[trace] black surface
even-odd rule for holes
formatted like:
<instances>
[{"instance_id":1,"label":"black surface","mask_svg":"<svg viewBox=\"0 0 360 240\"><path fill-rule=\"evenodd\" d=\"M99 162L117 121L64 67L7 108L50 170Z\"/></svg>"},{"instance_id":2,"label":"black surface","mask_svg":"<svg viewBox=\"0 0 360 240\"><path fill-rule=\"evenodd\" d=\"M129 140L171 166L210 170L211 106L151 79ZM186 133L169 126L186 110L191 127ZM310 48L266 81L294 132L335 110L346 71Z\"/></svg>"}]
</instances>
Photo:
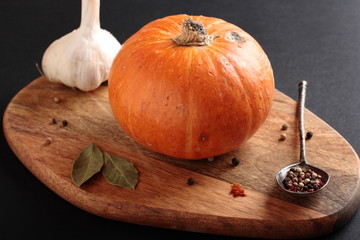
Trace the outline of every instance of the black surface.
<instances>
[{"instance_id":1,"label":"black surface","mask_svg":"<svg viewBox=\"0 0 360 240\"><path fill-rule=\"evenodd\" d=\"M360 63L360 1L350 0L284 1L262 0L255 1L215 0L199 1L180 0L176 1L114 0L101 1L101 17L102 27L110 31L122 43L142 26L150 21L169 15L184 13L195 15L203 15L221 18L239 26L249 33L262 45L272 64L276 81L276 88L294 99L297 99L297 85L300 80L308 79L308 89L306 107L316 114L335 129L360 153L359 141L360 137L360 103L359 99L360 87L359 71ZM59 197L34 177L22 164L10 149L1 130L0 173L0 239L51 238L58 238L62 239L76 237L87 238L93 236L124 239L171 239L175 237L182 239L234 239L236 238L147 227L104 219L81 210ZM0 2L0 79L1 83L0 92L1 114L17 92L39 76L35 63L41 63L42 54L51 42L78 27L80 20L80 0L55 1L51 0L9 0ZM360 214L358 210L349 223L338 231L321 239L360 239Z\"/></svg>"}]
</instances>

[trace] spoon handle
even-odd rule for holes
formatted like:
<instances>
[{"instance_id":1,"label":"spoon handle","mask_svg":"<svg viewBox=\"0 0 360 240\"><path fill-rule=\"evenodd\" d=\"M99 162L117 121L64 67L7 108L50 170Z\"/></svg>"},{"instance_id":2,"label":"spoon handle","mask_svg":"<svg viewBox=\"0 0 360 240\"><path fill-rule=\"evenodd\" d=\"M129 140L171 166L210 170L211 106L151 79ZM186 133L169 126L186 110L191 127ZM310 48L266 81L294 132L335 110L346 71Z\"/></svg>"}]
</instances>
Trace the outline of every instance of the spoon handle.
<instances>
[{"instance_id":1,"label":"spoon handle","mask_svg":"<svg viewBox=\"0 0 360 240\"><path fill-rule=\"evenodd\" d=\"M304 117L305 101L306 95L307 81L304 80L299 83L298 108L299 131L300 143L300 162L303 163L307 164L306 157L305 138L304 121Z\"/></svg>"}]
</instances>

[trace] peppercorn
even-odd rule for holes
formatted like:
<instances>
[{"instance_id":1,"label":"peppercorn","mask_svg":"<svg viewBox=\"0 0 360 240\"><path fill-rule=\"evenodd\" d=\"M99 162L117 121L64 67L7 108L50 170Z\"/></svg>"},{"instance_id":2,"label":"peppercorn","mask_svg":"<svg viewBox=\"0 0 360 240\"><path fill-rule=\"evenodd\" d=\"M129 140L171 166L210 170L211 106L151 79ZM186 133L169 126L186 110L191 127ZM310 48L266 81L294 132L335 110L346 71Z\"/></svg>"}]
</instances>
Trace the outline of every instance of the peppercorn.
<instances>
[{"instance_id":1,"label":"peppercorn","mask_svg":"<svg viewBox=\"0 0 360 240\"><path fill-rule=\"evenodd\" d=\"M280 139L278 139L282 141L286 139L287 135L284 133L283 132L280 136Z\"/></svg>"},{"instance_id":2,"label":"peppercorn","mask_svg":"<svg viewBox=\"0 0 360 240\"><path fill-rule=\"evenodd\" d=\"M187 183L189 186L193 185L195 182L196 181L192 178L188 178Z\"/></svg>"},{"instance_id":3,"label":"peppercorn","mask_svg":"<svg viewBox=\"0 0 360 240\"><path fill-rule=\"evenodd\" d=\"M62 122L62 126L64 126L64 127L68 125L68 121L67 120L63 120Z\"/></svg>"},{"instance_id":4,"label":"peppercorn","mask_svg":"<svg viewBox=\"0 0 360 240\"><path fill-rule=\"evenodd\" d=\"M288 128L288 124L283 124L281 130L287 130Z\"/></svg>"},{"instance_id":5,"label":"peppercorn","mask_svg":"<svg viewBox=\"0 0 360 240\"><path fill-rule=\"evenodd\" d=\"M313 136L313 132L309 131L308 133L307 131L306 138L307 139L311 139Z\"/></svg>"},{"instance_id":6,"label":"peppercorn","mask_svg":"<svg viewBox=\"0 0 360 240\"><path fill-rule=\"evenodd\" d=\"M52 120L52 124L57 124L57 121L54 117Z\"/></svg>"},{"instance_id":7,"label":"peppercorn","mask_svg":"<svg viewBox=\"0 0 360 240\"><path fill-rule=\"evenodd\" d=\"M58 97L54 97L54 99L53 99L55 103L58 103L62 100Z\"/></svg>"},{"instance_id":8,"label":"peppercorn","mask_svg":"<svg viewBox=\"0 0 360 240\"><path fill-rule=\"evenodd\" d=\"M307 177L304 181L304 184L308 184L310 181L309 177L308 179Z\"/></svg>"},{"instance_id":9,"label":"peppercorn","mask_svg":"<svg viewBox=\"0 0 360 240\"><path fill-rule=\"evenodd\" d=\"M239 165L240 161L238 158L234 157L233 159L232 157L232 164L235 166Z\"/></svg>"},{"instance_id":10,"label":"peppercorn","mask_svg":"<svg viewBox=\"0 0 360 240\"><path fill-rule=\"evenodd\" d=\"M46 139L45 144L48 145L52 142L52 138L50 137L46 137Z\"/></svg>"}]
</instances>

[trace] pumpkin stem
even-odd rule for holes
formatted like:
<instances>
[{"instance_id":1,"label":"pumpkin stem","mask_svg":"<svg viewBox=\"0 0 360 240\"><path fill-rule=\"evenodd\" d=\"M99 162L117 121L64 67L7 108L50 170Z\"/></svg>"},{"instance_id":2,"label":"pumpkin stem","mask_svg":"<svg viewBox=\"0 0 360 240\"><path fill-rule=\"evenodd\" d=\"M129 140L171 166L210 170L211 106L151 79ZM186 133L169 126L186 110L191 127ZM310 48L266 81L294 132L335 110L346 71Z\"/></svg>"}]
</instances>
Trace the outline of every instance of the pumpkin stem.
<instances>
[{"instance_id":1,"label":"pumpkin stem","mask_svg":"<svg viewBox=\"0 0 360 240\"><path fill-rule=\"evenodd\" d=\"M213 40L219 36L213 36L207 35L207 31L203 25L202 23L197 22L190 18L186 19L185 19L182 25L182 33L178 36L172 39L179 45L182 46L206 46L210 45Z\"/></svg>"}]
</instances>

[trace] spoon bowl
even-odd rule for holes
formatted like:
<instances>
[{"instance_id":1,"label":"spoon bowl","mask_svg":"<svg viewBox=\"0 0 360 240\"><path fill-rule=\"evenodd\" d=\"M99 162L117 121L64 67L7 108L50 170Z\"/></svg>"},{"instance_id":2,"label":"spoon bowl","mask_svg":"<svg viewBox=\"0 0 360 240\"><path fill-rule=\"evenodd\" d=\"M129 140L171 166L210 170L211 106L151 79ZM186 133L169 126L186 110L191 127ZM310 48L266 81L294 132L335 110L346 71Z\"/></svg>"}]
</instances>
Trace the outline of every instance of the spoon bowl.
<instances>
[{"instance_id":1,"label":"spoon bowl","mask_svg":"<svg viewBox=\"0 0 360 240\"><path fill-rule=\"evenodd\" d=\"M309 164L306 159L305 141L304 118L304 113L307 82L302 80L299 84L299 90L298 109L297 107L298 112L299 126L300 148L300 162L285 167L278 172L276 176L276 180L282 189L292 194L301 195L308 195L313 194L318 192L326 187L330 179L330 175L325 171L319 168ZM288 176L289 170L299 168L304 172L310 170L314 172L318 175L321 175L321 179L322 185L318 189L311 191L297 191L291 190L285 187L285 182ZM311 180L315 181L314 179Z\"/></svg>"},{"instance_id":2,"label":"spoon bowl","mask_svg":"<svg viewBox=\"0 0 360 240\"><path fill-rule=\"evenodd\" d=\"M279 171L276 176L276 179L279 185L287 192L292 193L290 194L304 195L308 195L316 193L320 191L325 188L328 183L330 179L330 175L326 172L321 169L318 168L309 164L299 163L295 163L284 168ZM299 192L292 191L286 188L284 184L284 180L286 179L288 171L289 172L292 168L296 168L299 167L305 170L309 169L317 173L317 174L322 176L321 181L322 179L323 185L317 190L315 190L311 192L305 192L297 191Z\"/></svg>"}]
</instances>

